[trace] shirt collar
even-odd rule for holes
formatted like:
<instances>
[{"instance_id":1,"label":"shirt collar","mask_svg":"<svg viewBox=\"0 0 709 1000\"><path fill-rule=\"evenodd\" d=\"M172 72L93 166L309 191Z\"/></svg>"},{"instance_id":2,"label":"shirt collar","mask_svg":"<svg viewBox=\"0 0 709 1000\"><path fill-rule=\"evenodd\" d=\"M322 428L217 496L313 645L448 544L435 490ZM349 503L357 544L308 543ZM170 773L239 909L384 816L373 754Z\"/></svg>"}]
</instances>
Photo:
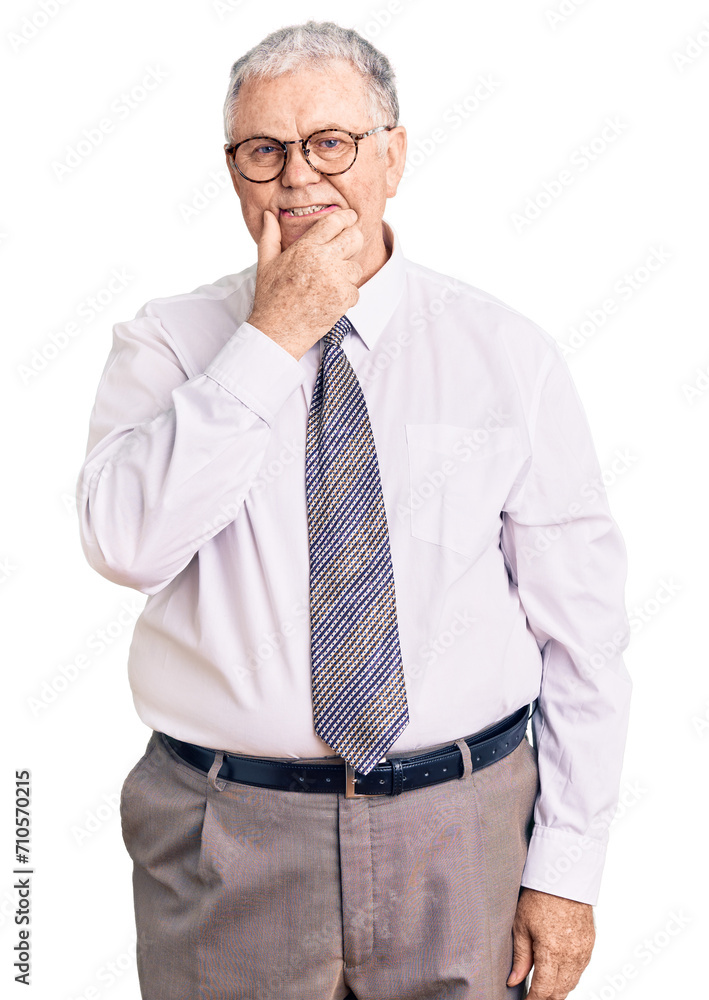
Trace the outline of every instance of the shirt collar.
<instances>
[{"instance_id":1,"label":"shirt collar","mask_svg":"<svg viewBox=\"0 0 709 1000\"><path fill-rule=\"evenodd\" d=\"M405 279L405 262L396 233L390 225L382 221L385 244L391 245L391 253L388 259L376 273L359 288L359 300L345 314L368 349L373 350L380 335L394 311L404 291Z\"/></svg>"}]
</instances>

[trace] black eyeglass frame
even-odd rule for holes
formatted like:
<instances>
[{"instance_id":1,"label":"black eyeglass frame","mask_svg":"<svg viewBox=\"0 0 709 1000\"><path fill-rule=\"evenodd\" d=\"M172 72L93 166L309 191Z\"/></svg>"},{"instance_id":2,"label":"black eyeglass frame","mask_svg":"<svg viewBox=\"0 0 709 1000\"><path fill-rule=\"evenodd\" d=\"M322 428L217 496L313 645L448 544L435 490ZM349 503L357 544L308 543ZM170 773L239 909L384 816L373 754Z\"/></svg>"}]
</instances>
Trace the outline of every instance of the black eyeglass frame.
<instances>
[{"instance_id":1,"label":"black eyeglass frame","mask_svg":"<svg viewBox=\"0 0 709 1000\"><path fill-rule=\"evenodd\" d=\"M358 151L358 141L371 135L384 130L390 131L397 126L383 125L374 128L362 133L351 133L346 130L333 128L316 130L304 139L281 141L269 136L252 136L236 144L224 146L225 151L232 161L240 176L253 183L268 183L280 176L285 169L287 162L287 145L294 144L300 144L303 155L309 166L315 171L326 176L334 176L342 174L351 168L357 159ZM316 135L329 132L340 132L349 136L354 140L355 148L355 156L349 166L343 170L334 172L326 172L318 169L310 161L306 147L310 140ZM255 180L246 176L240 169L235 159L236 151L242 145L255 139L266 139L283 149L283 165L276 175L264 180Z\"/></svg>"}]
</instances>

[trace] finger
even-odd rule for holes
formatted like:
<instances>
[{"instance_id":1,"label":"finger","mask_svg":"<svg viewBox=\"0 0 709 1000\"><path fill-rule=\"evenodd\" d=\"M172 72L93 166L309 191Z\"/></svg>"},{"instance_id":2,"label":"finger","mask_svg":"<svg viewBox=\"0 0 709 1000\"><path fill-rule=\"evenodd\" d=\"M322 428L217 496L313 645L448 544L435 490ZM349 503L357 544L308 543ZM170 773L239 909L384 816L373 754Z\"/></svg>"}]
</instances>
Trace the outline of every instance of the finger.
<instances>
[{"instance_id":1,"label":"finger","mask_svg":"<svg viewBox=\"0 0 709 1000\"><path fill-rule=\"evenodd\" d=\"M339 232L328 244L328 249L333 248L331 249L344 259L355 256L362 248L364 244L364 237L360 228L356 225Z\"/></svg>"},{"instance_id":2,"label":"finger","mask_svg":"<svg viewBox=\"0 0 709 1000\"><path fill-rule=\"evenodd\" d=\"M358 288L354 286L350 286L349 293L345 300L346 306L346 311L353 307L358 302L360 293Z\"/></svg>"},{"instance_id":3,"label":"finger","mask_svg":"<svg viewBox=\"0 0 709 1000\"><path fill-rule=\"evenodd\" d=\"M534 971L531 982L527 1000L551 1000L555 995L558 968L556 962L548 956L540 955L537 951L535 958Z\"/></svg>"},{"instance_id":4,"label":"finger","mask_svg":"<svg viewBox=\"0 0 709 1000\"><path fill-rule=\"evenodd\" d=\"M580 979L582 973L589 961L575 961L568 958L563 958L558 965L555 984L553 992L551 996L551 1000L566 1000L569 993L576 988Z\"/></svg>"},{"instance_id":5,"label":"finger","mask_svg":"<svg viewBox=\"0 0 709 1000\"><path fill-rule=\"evenodd\" d=\"M357 286L363 275L363 268L359 263L351 260L345 260L342 265L342 269L345 276L354 286Z\"/></svg>"},{"instance_id":6,"label":"finger","mask_svg":"<svg viewBox=\"0 0 709 1000\"><path fill-rule=\"evenodd\" d=\"M580 974L575 976L563 974L561 969L557 976L553 991L550 996L550 1000L565 1000L572 991L577 985L580 978Z\"/></svg>"},{"instance_id":7,"label":"finger","mask_svg":"<svg viewBox=\"0 0 709 1000\"><path fill-rule=\"evenodd\" d=\"M265 209L263 217L263 223L261 236L258 242L258 262L257 266L261 267L280 255L282 251L281 244L281 232L279 223L274 214Z\"/></svg>"},{"instance_id":8,"label":"finger","mask_svg":"<svg viewBox=\"0 0 709 1000\"><path fill-rule=\"evenodd\" d=\"M513 967L507 982L507 986L514 986L522 982L529 973L533 965L533 956L532 937L525 931L518 931L513 929L514 949Z\"/></svg>"},{"instance_id":9,"label":"finger","mask_svg":"<svg viewBox=\"0 0 709 1000\"><path fill-rule=\"evenodd\" d=\"M302 244L306 243L321 244L328 243L346 228L354 225L358 218L357 213L352 209L339 209L329 213L316 221L304 235L297 241Z\"/></svg>"}]
</instances>

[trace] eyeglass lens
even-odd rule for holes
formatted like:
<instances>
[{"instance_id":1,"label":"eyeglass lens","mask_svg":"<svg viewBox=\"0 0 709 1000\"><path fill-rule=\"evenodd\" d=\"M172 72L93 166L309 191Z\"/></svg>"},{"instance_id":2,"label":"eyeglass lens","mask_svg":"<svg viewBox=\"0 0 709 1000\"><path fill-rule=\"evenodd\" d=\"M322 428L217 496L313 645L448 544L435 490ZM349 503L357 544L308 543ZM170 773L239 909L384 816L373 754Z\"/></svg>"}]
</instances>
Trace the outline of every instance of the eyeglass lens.
<instances>
[{"instance_id":1,"label":"eyeglass lens","mask_svg":"<svg viewBox=\"0 0 709 1000\"><path fill-rule=\"evenodd\" d=\"M306 155L311 165L325 173L336 173L347 169L354 161L356 154L356 145L351 136L344 132L333 130L323 130L311 136L305 148ZM236 151L235 158L236 163L243 175L252 180L265 180L273 178L279 174L283 166L284 158L283 148L277 141L261 138L255 138L242 143Z\"/></svg>"}]
</instances>

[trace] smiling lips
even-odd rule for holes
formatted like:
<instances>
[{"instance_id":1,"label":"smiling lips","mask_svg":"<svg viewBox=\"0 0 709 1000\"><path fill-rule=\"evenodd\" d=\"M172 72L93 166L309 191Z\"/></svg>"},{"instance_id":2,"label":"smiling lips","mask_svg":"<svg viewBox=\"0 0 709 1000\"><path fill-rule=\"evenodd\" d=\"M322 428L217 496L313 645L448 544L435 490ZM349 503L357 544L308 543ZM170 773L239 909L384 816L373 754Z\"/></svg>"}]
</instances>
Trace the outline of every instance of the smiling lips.
<instances>
[{"instance_id":1,"label":"smiling lips","mask_svg":"<svg viewBox=\"0 0 709 1000\"><path fill-rule=\"evenodd\" d=\"M280 218L299 218L337 209L340 206L329 204L319 204L302 207L296 207L288 209L280 209L279 214Z\"/></svg>"}]
</instances>

